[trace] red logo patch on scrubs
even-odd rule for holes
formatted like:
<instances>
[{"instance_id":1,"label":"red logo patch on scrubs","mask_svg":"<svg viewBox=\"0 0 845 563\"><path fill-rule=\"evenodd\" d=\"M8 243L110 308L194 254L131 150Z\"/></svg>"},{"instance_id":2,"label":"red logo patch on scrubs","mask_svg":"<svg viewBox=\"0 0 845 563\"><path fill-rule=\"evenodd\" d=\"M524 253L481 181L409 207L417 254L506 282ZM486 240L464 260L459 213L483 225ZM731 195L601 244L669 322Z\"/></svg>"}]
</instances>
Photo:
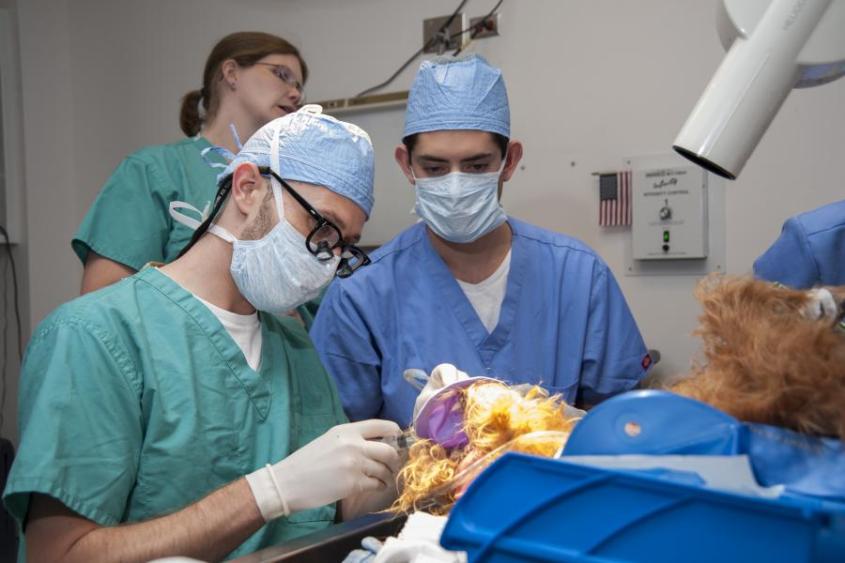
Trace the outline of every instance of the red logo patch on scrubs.
<instances>
[{"instance_id":1,"label":"red logo patch on scrubs","mask_svg":"<svg viewBox=\"0 0 845 563\"><path fill-rule=\"evenodd\" d=\"M641 364L643 369L648 369L652 362L652 360L649 354L646 354L643 358Z\"/></svg>"}]
</instances>

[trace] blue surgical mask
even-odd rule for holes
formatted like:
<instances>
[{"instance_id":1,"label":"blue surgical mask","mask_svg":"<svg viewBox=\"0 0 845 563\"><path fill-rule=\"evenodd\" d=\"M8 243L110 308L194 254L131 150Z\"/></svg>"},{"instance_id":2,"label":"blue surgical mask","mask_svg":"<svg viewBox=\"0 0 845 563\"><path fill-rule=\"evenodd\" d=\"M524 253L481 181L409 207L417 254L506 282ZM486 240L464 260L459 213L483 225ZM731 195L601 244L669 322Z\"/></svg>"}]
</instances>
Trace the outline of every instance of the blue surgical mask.
<instances>
[{"instance_id":1,"label":"blue surgical mask","mask_svg":"<svg viewBox=\"0 0 845 563\"><path fill-rule=\"evenodd\" d=\"M505 162L497 172L477 174L460 172L453 172L443 176L426 178L415 178L416 203L415 211L435 234L448 241L456 243L470 243L489 233L508 219L498 200L498 187L500 175Z\"/></svg>"},{"instance_id":2,"label":"blue surgical mask","mask_svg":"<svg viewBox=\"0 0 845 563\"><path fill-rule=\"evenodd\" d=\"M321 262L307 250L305 237L284 218L281 186L273 177L271 181L279 222L267 235L258 240L239 240L217 224L209 227L210 232L233 244L233 253L230 272L240 292L256 309L277 315L282 315L300 305L317 297L322 289L333 279L339 263L339 257Z\"/></svg>"}]
</instances>

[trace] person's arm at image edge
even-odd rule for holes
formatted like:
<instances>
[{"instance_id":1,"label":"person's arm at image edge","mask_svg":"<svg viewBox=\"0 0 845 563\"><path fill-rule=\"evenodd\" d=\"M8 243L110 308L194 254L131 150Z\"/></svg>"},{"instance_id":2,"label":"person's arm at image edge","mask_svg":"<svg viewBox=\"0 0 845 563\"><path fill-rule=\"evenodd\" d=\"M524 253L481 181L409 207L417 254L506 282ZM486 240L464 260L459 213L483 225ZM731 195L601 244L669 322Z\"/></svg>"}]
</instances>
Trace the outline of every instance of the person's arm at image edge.
<instances>
[{"instance_id":1,"label":"person's arm at image edge","mask_svg":"<svg viewBox=\"0 0 845 563\"><path fill-rule=\"evenodd\" d=\"M89 251L85 261L81 285L81 295L97 290L112 284L136 273L136 270L120 263L100 255L93 251Z\"/></svg>"},{"instance_id":2,"label":"person's arm at image edge","mask_svg":"<svg viewBox=\"0 0 845 563\"><path fill-rule=\"evenodd\" d=\"M639 387L651 364L651 359L633 315L618 284L607 266L602 263L595 268L588 333L602 336L588 341L579 392L576 407L587 410L611 396Z\"/></svg>"},{"instance_id":3,"label":"person's arm at image edge","mask_svg":"<svg viewBox=\"0 0 845 563\"><path fill-rule=\"evenodd\" d=\"M347 416L353 421L379 417L383 401L379 360L379 352L373 344L374 339L353 298L341 288L339 283L333 283L324 294L314 321L309 332L323 365L335 382Z\"/></svg>"},{"instance_id":4,"label":"person's arm at image edge","mask_svg":"<svg viewBox=\"0 0 845 563\"><path fill-rule=\"evenodd\" d=\"M110 527L99 525L72 511L59 501L47 495L33 494L25 534L28 560L66 562L102 560L117 561L146 561L159 557L178 554L205 560L220 560L265 524L246 480L242 478L217 490L201 500L175 513L143 522Z\"/></svg>"},{"instance_id":5,"label":"person's arm at image edge","mask_svg":"<svg viewBox=\"0 0 845 563\"><path fill-rule=\"evenodd\" d=\"M811 287L819 282L820 277L819 266L815 263L806 233L797 219L791 218L784 224L781 234L763 254L754 261L753 268L754 276L759 279L772 282L777 282L798 289L805 289Z\"/></svg>"},{"instance_id":6,"label":"person's arm at image edge","mask_svg":"<svg viewBox=\"0 0 845 563\"><path fill-rule=\"evenodd\" d=\"M149 261L165 261L164 251L170 232L168 210L160 195L169 191L169 185L154 163L143 157L132 155L123 160L107 181L90 207L71 243L72 248L84 265L81 287L81 295L112 284L135 273Z\"/></svg>"}]
</instances>

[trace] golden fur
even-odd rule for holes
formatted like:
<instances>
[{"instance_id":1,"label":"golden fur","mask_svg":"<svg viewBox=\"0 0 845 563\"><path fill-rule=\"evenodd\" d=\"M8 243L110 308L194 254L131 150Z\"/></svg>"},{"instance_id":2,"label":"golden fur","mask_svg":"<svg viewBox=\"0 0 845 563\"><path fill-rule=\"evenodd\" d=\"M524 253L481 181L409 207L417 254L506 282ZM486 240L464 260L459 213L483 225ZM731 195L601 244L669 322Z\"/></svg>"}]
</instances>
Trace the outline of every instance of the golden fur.
<instances>
[{"instance_id":1,"label":"golden fur","mask_svg":"<svg viewBox=\"0 0 845 563\"><path fill-rule=\"evenodd\" d=\"M778 425L808 434L845 438L845 333L830 319L810 320L801 313L809 300L807 293L744 277L709 276L696 287L696 296L703 308L695 334L701 337L703 358L694 364L691 376L670 387L671 391L706 402L741 420ZM845 288L829 288L837 301L841 303Z\"/></svg>"},{"instance_id":2,"label":"golden fur","mask_svg":"<svg viewBox=\"0 0 845 563\"><path fill-rule=\"evenodd\" d=\"M559 395L550 396L536 385L524 393L499 382L483 382L474 384L461 390L461 403L465 417L464 429L469 441L466 447L449 450L428 440L418 441L409 450L409 460L401 470L399 476L401 494L391 509L397 512L408 512L423 509L434 514L446 514L472 478L505 451L516 451L551 457L561 448L577 419L564 415L565 404Z\"/></svg>"}]
</instances>

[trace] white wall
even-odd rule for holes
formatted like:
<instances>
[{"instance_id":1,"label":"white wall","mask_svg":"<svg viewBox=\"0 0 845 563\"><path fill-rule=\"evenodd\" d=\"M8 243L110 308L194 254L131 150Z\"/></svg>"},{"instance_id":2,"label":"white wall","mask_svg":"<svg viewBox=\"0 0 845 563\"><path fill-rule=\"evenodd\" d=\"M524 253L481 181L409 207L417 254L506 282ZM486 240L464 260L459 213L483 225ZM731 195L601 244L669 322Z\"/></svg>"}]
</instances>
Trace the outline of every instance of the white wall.
<instances>
[{"instance_id":1,"label":"white wall","mask_svg":"<svg viewBox=\"0 0 845 563\"><path fill-rule=\"evenodd\" d=\"M77 294L80 270L68 241L107 175L127 153L143 145L179 138L177 115L180 95L200 85L202 64L214 41L234 30L255 29L279 33L301 47L312 71L307 93L311 101L350 95L384 79L419 46L422 18L450 13L458 1L362 0L144 0L26 0L20 8L29 239L29 275L32 325L59 303ZM696 345L690 337L698 310L691 294L696 277L624 277L624 231L605 232L596 225L597 197L592 171L617 168L624 157L665 152L724 54L715 31L715 0L642 0L634 3L609 0L506 0L501 11L501 37L477 42L472 48L503 68L509 89L514 136L526 144L524 167L506 187L504 202L509 212L537 224L577 236L595 248L615 271L648 343L663 352L662 372L670 373L685 370ZM778 234L783 220L790 215L842 197L842 157L845 150L845 79L824 87L792 93L739 179L727 187L727 271L741 274ZM402 111L355 118L371 128L379 156L377 204L369 239L383 239L408 222L412 194L392 164L392 149L401 128ZM494 0L471 0L465 10L472 16L485 14ZM407 88L416 65L412 65L389 90Z\"/></svg>"},{"instance_id":2,"label":"white wall","mask_svg":"<svg viewBox=\"0 0 845 563\"><path fill-rule=\"evenodd\" d=\"M3 63L0 67L0 81L2 85L3 123L4 133L2 175L4 213L0 217L0 221L10 234L14 242L11 249L18 288L18 303L21 325L19 334L15 310L15 296L12 264L4 246L0 246L0 270L1 304L4 341L0 339L0 362L3 366L3 381L1 385L5 387L5 400L1 401L2 419L0 437L10 439L17 445L17 400L19 361L18 349L19 341L26 342L30 330L29 317L28 239L26 232L25 210L20 210L12 203L16 196L20 196L20 201L25 204L22 194L22 172L23 164L22 151L18 150L23 134L20 118L20 73L18 49L16 1L12 0L0 0L0 7L4 18L8 17L9 26L0 31L2 44L2 49L9 49L10 53L0 53Z\"/></svg>"}]
</instances>

